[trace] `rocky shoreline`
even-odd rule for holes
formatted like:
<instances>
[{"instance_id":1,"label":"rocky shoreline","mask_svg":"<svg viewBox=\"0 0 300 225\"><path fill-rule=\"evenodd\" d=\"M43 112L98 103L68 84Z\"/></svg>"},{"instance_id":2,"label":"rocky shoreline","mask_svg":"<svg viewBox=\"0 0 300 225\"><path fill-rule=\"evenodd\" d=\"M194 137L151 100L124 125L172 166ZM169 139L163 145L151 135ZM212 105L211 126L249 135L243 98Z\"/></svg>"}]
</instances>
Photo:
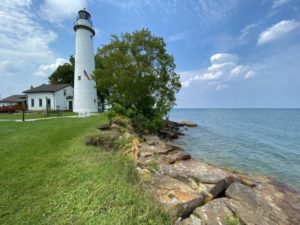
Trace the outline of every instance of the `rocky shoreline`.
<instances>
[{"instance_id":1,"label":"rocky shoreline","mask_svg":"<svg viewBox=\"0 0 300 225\"><path fill-rule=\"evenodd\" d=\"M183 134L182 128L196 126L196 124L189 122L174 122L168 121L166 127L160 131L158 135L145 135L138 137L133 131L132 127L119 122L117 120L108 126L98 129L116 131L122 135L118 138L130 140L129 145L123 147L126 153L133 159L145 190L151 193L176 219L176 225L234 225L238 224L247 225L295 225L300 224L300 193L284 185L279 183L271 177L259 175L249 174L223 168L194 159L180 146L171 141ZM93 140L97 144L99 139Z\"/></svg>"},{"instance_id":2,"label":"rocky shoreline","mask_svg":"<svg viewBox=\"0 0 300 225\"><path fill-rule=\"evenodd\" d=\"M274 224L287 225L291 224L295 225L300 223L300 193L297 192L279 183L272 178L267 176L249 174L222 168L192 158L184 149L169 140L179 137L182 133L178 127L185 126L193 127L195 124L188 122L169 122L168 127L159 133L160 137L153 135L144 135L141 143L135 142L133 146L134 150L134 157L139 175L145 181L147 189L151 190L157 198L177 219L176 224L185 225L201 225L205 224L210 225L246 224L269 225Z\"/></svg>"}]
</instances>

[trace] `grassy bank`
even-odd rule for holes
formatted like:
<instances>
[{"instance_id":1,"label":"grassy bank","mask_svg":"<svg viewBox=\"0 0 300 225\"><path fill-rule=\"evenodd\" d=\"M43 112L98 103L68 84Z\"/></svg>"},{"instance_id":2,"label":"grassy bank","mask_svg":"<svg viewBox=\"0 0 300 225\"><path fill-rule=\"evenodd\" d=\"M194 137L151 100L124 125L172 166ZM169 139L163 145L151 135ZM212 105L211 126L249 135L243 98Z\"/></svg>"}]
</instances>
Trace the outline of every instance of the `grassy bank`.
<instances>
[{"instance_id":1,"label":"grassy bank","mask_svg":"<svg viewBox=\"0 0 300 225\"><path fill-rule=\"evenodd\" d=\"M94 116L86 119L69 118L22 123L10 122L0 122L0 224L128 224L170 224L169 217L161 212L149 197L145 196L135 181L135 169L132 163L128 158L117 153L109 153L93 147L88 147L83 144L84 137L88 134L96 131L95 127L106 120L101 116Z\"/></svg>"}]
</instances>

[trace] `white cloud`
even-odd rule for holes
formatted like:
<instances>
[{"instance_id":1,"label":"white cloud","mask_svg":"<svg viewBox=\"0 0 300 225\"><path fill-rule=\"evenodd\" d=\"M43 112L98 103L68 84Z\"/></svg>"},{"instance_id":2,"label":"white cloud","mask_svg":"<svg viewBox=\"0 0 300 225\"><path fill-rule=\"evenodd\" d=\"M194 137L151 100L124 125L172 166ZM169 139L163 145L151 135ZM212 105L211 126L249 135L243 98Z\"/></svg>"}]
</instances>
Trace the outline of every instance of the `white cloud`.
<instances>
[{"instance_id":1,"label":"white cloud","mask_svg":"<svg viewBox=\"0 0 300 225\"><path fill-rule=\"evenodd\" d=\"M190 86L194 81L206 82L210 86L214 88L218 91L222 90L229 87L230 80L240 77L244 76L245 79L249 79L255 76L255 71L248 66L238 64L239 57L235 54L223 53L218 53L211 56L210 59L211 64L208 68L204 70L188 71L181 72L182 85L186 88Z\"/></svg>"},{"instance_id":2,"label":"white cloud","mask_svg":"<svg viewBox=\"0 0 300 225\"><path fill-rule=\"evenodd\" d=\"M252 70L248 71L245 75L245 79L249 79L255 76L257 74Z\"/></svg>"},{"instance_id":3,"label":"white cloud","mask_svg":"<svg viewBox=\"0 0 300 225\"><path fill-rule=\"evenodd\" d=\"M276 8L285 4L291 1L292 0L274 0L272 7L275 8Z\"/></svg>"},{"instance_id":4,"label":"white cloud","mask_svg":"<svg viewBox=\"0 0 300 225\"><path fill-rule=\"evenodd\" d=\"M300 23L294 20L284 20L270 27L266 30L262 32L259 36L257 43L260 45L279 39L286 35L297 28L298 27Z\"/></svg>"},{"instance_id":5,"label":"white cloud","mask_svg":"<svg viewBox=\"0 0 300 225\"><path fill-rule=\"evenodd\" d=\"M40 13L44 19L54 23L58 23L58 24L67 19L71 19L72 17L74 20L74 15L76 15L78 10L80 10L86 7L87 5L87 0L75 0L77 1L71 0L45 0L45 1L40 7Z\"/></svg>"},{"instance_id":6,"label":"white cloud","mask_svg":"<svg viewBox=\"0 0 300 225\"><path fill-rule=\"evenodd\" d=\"M224 63L229 62L234 62L238 61L238 56L236 55L225 53L217 53L210 57L210 59L211 63L216 64Z\"/></svg>"},{"instance_id":7,"label":"white cloud","mask_svg":"<svg viewBox=\"0 0 300 225\"><path fill-rule=\"evenodd\" d=\"M2 96L6 96L10 94L18 93L32 84L36 85L41 83L47 81L45 78L35 77L33 75L34 71L42 64L47 64L54 61L56 57L54 53L49 46L52 42L56 40L57 36L53 31L46 28L39 23L32 12L32 0L3 0L0 9L0 81L0 89Z\"/></svg>"},{"instance_id":8,"label":"white cloud","mask_svg":"<svg viewBox=\"0 0 300 225\"><path fill-rule=\"evenodd\" d=\"M240 36L239 37L239 41L243 42L241 43L245 43L245 42L253 31L259 26L262 24L262 20L249 24L242 29L241 32Z\"/></svg>"},{"instance_id":9,"label":"white cloud","mask_svg":"<svg viewBox=\"0 0 300 225\"><path fill-rule=\"evenodd\" d=\"M44 64L39 66L38 70L34 73L34 75L39 76L45 76L43 77L47 76L47 77L51 75L57 68L59 66L64 64L68 62L66 59L62 58L57 58L54 63L48 64Z\"/></svg>"},{"instance_id":10,"label":"white cloud","mask_svg":"<svg viewBox=\"0 0 300 225\"><path fill-rule=\"evenodd\" d=\"M166 40L168 42L175 42L183 40L185 40L188 36L187 32L183 32L169 36Z\"/></svg>"}]
</instances>

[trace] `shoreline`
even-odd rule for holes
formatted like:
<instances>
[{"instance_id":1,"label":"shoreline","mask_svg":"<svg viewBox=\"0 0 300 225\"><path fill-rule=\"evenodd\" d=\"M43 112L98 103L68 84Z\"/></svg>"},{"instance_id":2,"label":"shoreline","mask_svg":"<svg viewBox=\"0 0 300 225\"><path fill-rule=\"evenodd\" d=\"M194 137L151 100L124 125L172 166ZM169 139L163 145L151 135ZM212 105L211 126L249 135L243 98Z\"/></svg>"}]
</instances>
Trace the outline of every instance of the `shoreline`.
<instances>
[{"instance_id":1,"label":"shoreline","mask_svg":"<svg viewBox=\"0 0 300 225\"><path fill-rule=\"evenodd\" d=\"M194 127L194 123L180 123L171 121L167 126L167 129L160 133L159 137L155 135L143 135L144 142L137 145L138 152L134 158L137 164L137 169L141 177L148 182L148 190L150 182L150 187L160 202L168 209L172 211L177 220L176 224L202 224L208 221L212 224L226 224L228 219L236 220L238 224L296 224L300 219L300 192L278 181L272 177L260 174L246 173L228 168L224 168L216 165L192 158L181 146L174 144L173 140L178 138L183 134L179 127L189 126ZM258 208L261 213L256 215ZM217 213L214 208L220 209ZM214 220L219 217L218 221Z\"/></svg>"}]
</instances>

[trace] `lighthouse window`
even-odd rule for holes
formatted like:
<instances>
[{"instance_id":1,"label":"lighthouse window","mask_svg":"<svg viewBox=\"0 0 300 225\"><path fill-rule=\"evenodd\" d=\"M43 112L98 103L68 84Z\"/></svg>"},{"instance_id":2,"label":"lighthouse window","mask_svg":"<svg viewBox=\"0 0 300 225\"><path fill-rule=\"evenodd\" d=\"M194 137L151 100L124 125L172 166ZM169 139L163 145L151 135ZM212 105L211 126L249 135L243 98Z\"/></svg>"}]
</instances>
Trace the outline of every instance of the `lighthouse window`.
<instances>
[{"instance_id":1,"label":"lighthouse window","mask_svg":"<svg viewBox=\"0 0 300 225\"><path fill-rule=\"evenodd\" d=\"M93 38L92 34L91 36L90 34L91 40Z\"/></svg>"},{"instance_id":2,"label":"lighthouse window","mask_svg":"<svg viewBox=\"0 0 300 225\"><path fill-rule=\"evenodd\" d=\"M94 103L96 103L96 99L94 99Z\"/></svg>"},{"instance_id":3,"label":"lighthouse window","mask_svg":"<svg viewBox=\"0 0 300 225\"><path fill-rule=\"evenodd\" d=\"M81 76L78 76L78 80L81 80Z\"/></svg>"}]
</instances>

